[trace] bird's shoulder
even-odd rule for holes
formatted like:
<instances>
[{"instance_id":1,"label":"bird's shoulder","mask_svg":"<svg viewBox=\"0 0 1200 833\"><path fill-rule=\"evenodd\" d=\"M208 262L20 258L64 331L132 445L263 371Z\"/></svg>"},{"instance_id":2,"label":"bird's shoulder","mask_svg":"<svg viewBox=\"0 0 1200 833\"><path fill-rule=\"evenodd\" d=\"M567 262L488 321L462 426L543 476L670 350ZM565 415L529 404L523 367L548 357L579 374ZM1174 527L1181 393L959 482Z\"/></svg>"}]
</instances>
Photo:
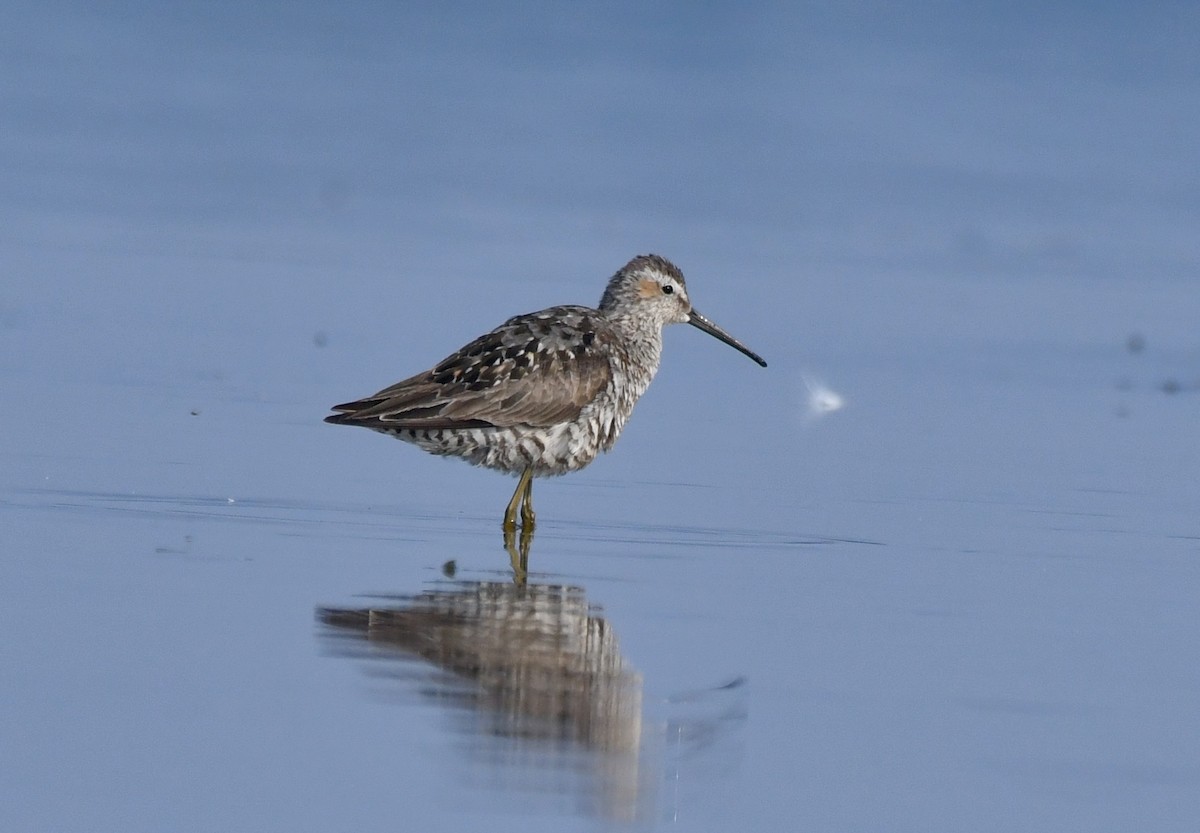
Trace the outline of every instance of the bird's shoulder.
<instances>
[{"instance_id":1,"label":"bird's shoulder","mask_svg":"<svg viewBox=\"0 0 1200 833\"><path fill-rule=\"evenodd\" d=\"M564 365L576 365L603 358L619 341L607 317L599 311L588 307L564 305L512 317L491 331L479 337L444 359L430 371L435 377L475 368L560 369Z\"/></svg>"}]
</instances>

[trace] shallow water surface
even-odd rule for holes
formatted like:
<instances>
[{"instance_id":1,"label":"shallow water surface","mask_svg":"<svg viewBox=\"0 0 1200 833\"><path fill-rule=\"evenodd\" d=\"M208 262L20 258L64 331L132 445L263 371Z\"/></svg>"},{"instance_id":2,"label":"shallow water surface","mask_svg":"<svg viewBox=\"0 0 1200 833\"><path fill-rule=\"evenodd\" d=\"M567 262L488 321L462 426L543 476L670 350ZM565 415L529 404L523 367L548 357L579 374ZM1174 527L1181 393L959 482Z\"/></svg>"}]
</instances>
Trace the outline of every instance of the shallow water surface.
<instances>
[{"instance_id":1,"label":"shallow water surface","mask_svg":"<svg viewBox=\"0 0 1200 833\"><path fill-rule=\"evenodd\" d=\"M912 6L912 19L731 9L668 22L633 4L608 17L423 14L398 7L294 4L288 17L225 8L198 17L164 8L135 15L69 5L15 10L2 37L18 82L4 88L9 181L0 197L0 531L0 829L73 831L400 830L1193 830L1200 813L1200 619L1200 349L1194 168L1170 136L1195 135L1194 20L1156 6L1096 13L1083 28L1051 11L1034 23L993 9L985 23ZM534 483L539 525L531 541L505 541L498 522L515 482L369 433L321 424L327 408L416 372L510 315L558 303L595 303L609 274L634 254L653 249L680 263L696 306L768 360L767 370L689 327L668 330L662 369L612 452L578 474Z\"/></svg>"}]
</instances>

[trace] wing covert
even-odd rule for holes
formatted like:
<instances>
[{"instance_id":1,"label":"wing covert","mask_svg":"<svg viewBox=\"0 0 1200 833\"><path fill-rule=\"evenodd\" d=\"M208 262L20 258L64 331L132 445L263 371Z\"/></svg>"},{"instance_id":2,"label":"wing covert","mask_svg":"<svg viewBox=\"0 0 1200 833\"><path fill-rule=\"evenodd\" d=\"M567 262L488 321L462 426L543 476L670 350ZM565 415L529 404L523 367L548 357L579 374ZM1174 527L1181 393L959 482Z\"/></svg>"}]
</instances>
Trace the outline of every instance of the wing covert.
<instances>
[{"instance_id":1,"label":"wing covert","mask_svg":"<svg viewBox=\"0 0 1200 833\"><path fill-rule=\"evenodd\" d=\"M361 400L334 407L339 412L325 421L380 429L411 428L417 429L526 426L545 427L574 419L613 379L608 351L619 346L605 318L596 311L585 307L555 307L536 313L514 317L492 331L472 341L428 371L412 376Z\"/></svg>"}]
</instances>

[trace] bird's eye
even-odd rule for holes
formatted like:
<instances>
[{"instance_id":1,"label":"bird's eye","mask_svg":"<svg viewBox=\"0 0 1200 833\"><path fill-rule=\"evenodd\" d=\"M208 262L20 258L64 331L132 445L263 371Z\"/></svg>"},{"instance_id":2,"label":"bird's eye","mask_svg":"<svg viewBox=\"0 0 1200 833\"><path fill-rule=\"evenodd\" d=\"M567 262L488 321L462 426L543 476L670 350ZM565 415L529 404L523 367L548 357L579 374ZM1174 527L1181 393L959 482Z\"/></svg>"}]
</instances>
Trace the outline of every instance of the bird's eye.
<instances>
[{"instance_id":1,"label":"bird's eye","mask_svg":"<svg viewBox=\"0 0 1200 833\"><path fill-rule=\"evenodd\" d=\"M669 284L662 285L662 292L668 295L673 294L674 290L673 286Z\"/></svg>"}]
</instances>

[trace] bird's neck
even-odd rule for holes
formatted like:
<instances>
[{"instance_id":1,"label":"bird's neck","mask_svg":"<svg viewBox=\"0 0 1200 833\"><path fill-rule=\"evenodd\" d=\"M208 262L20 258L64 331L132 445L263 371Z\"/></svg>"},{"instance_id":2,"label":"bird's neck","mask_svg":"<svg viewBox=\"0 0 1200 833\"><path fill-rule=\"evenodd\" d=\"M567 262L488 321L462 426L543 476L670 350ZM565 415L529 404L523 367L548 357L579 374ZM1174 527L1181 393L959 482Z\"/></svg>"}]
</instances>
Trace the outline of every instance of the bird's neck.
<instances>
[{"instance_id":1,"label":"bird's neck","mask_svg":"<svg viewBox=\"0 0 1200 833\"><path fill-rule=\"evenodd\" d=\"M623 336L622 341L629 359L629 366L626 370L637 396L645 392L658 368L662 350L662 327L652 322L639 322L635 320L613 320L614 327Z\"/></svg>"}]
</instances>

